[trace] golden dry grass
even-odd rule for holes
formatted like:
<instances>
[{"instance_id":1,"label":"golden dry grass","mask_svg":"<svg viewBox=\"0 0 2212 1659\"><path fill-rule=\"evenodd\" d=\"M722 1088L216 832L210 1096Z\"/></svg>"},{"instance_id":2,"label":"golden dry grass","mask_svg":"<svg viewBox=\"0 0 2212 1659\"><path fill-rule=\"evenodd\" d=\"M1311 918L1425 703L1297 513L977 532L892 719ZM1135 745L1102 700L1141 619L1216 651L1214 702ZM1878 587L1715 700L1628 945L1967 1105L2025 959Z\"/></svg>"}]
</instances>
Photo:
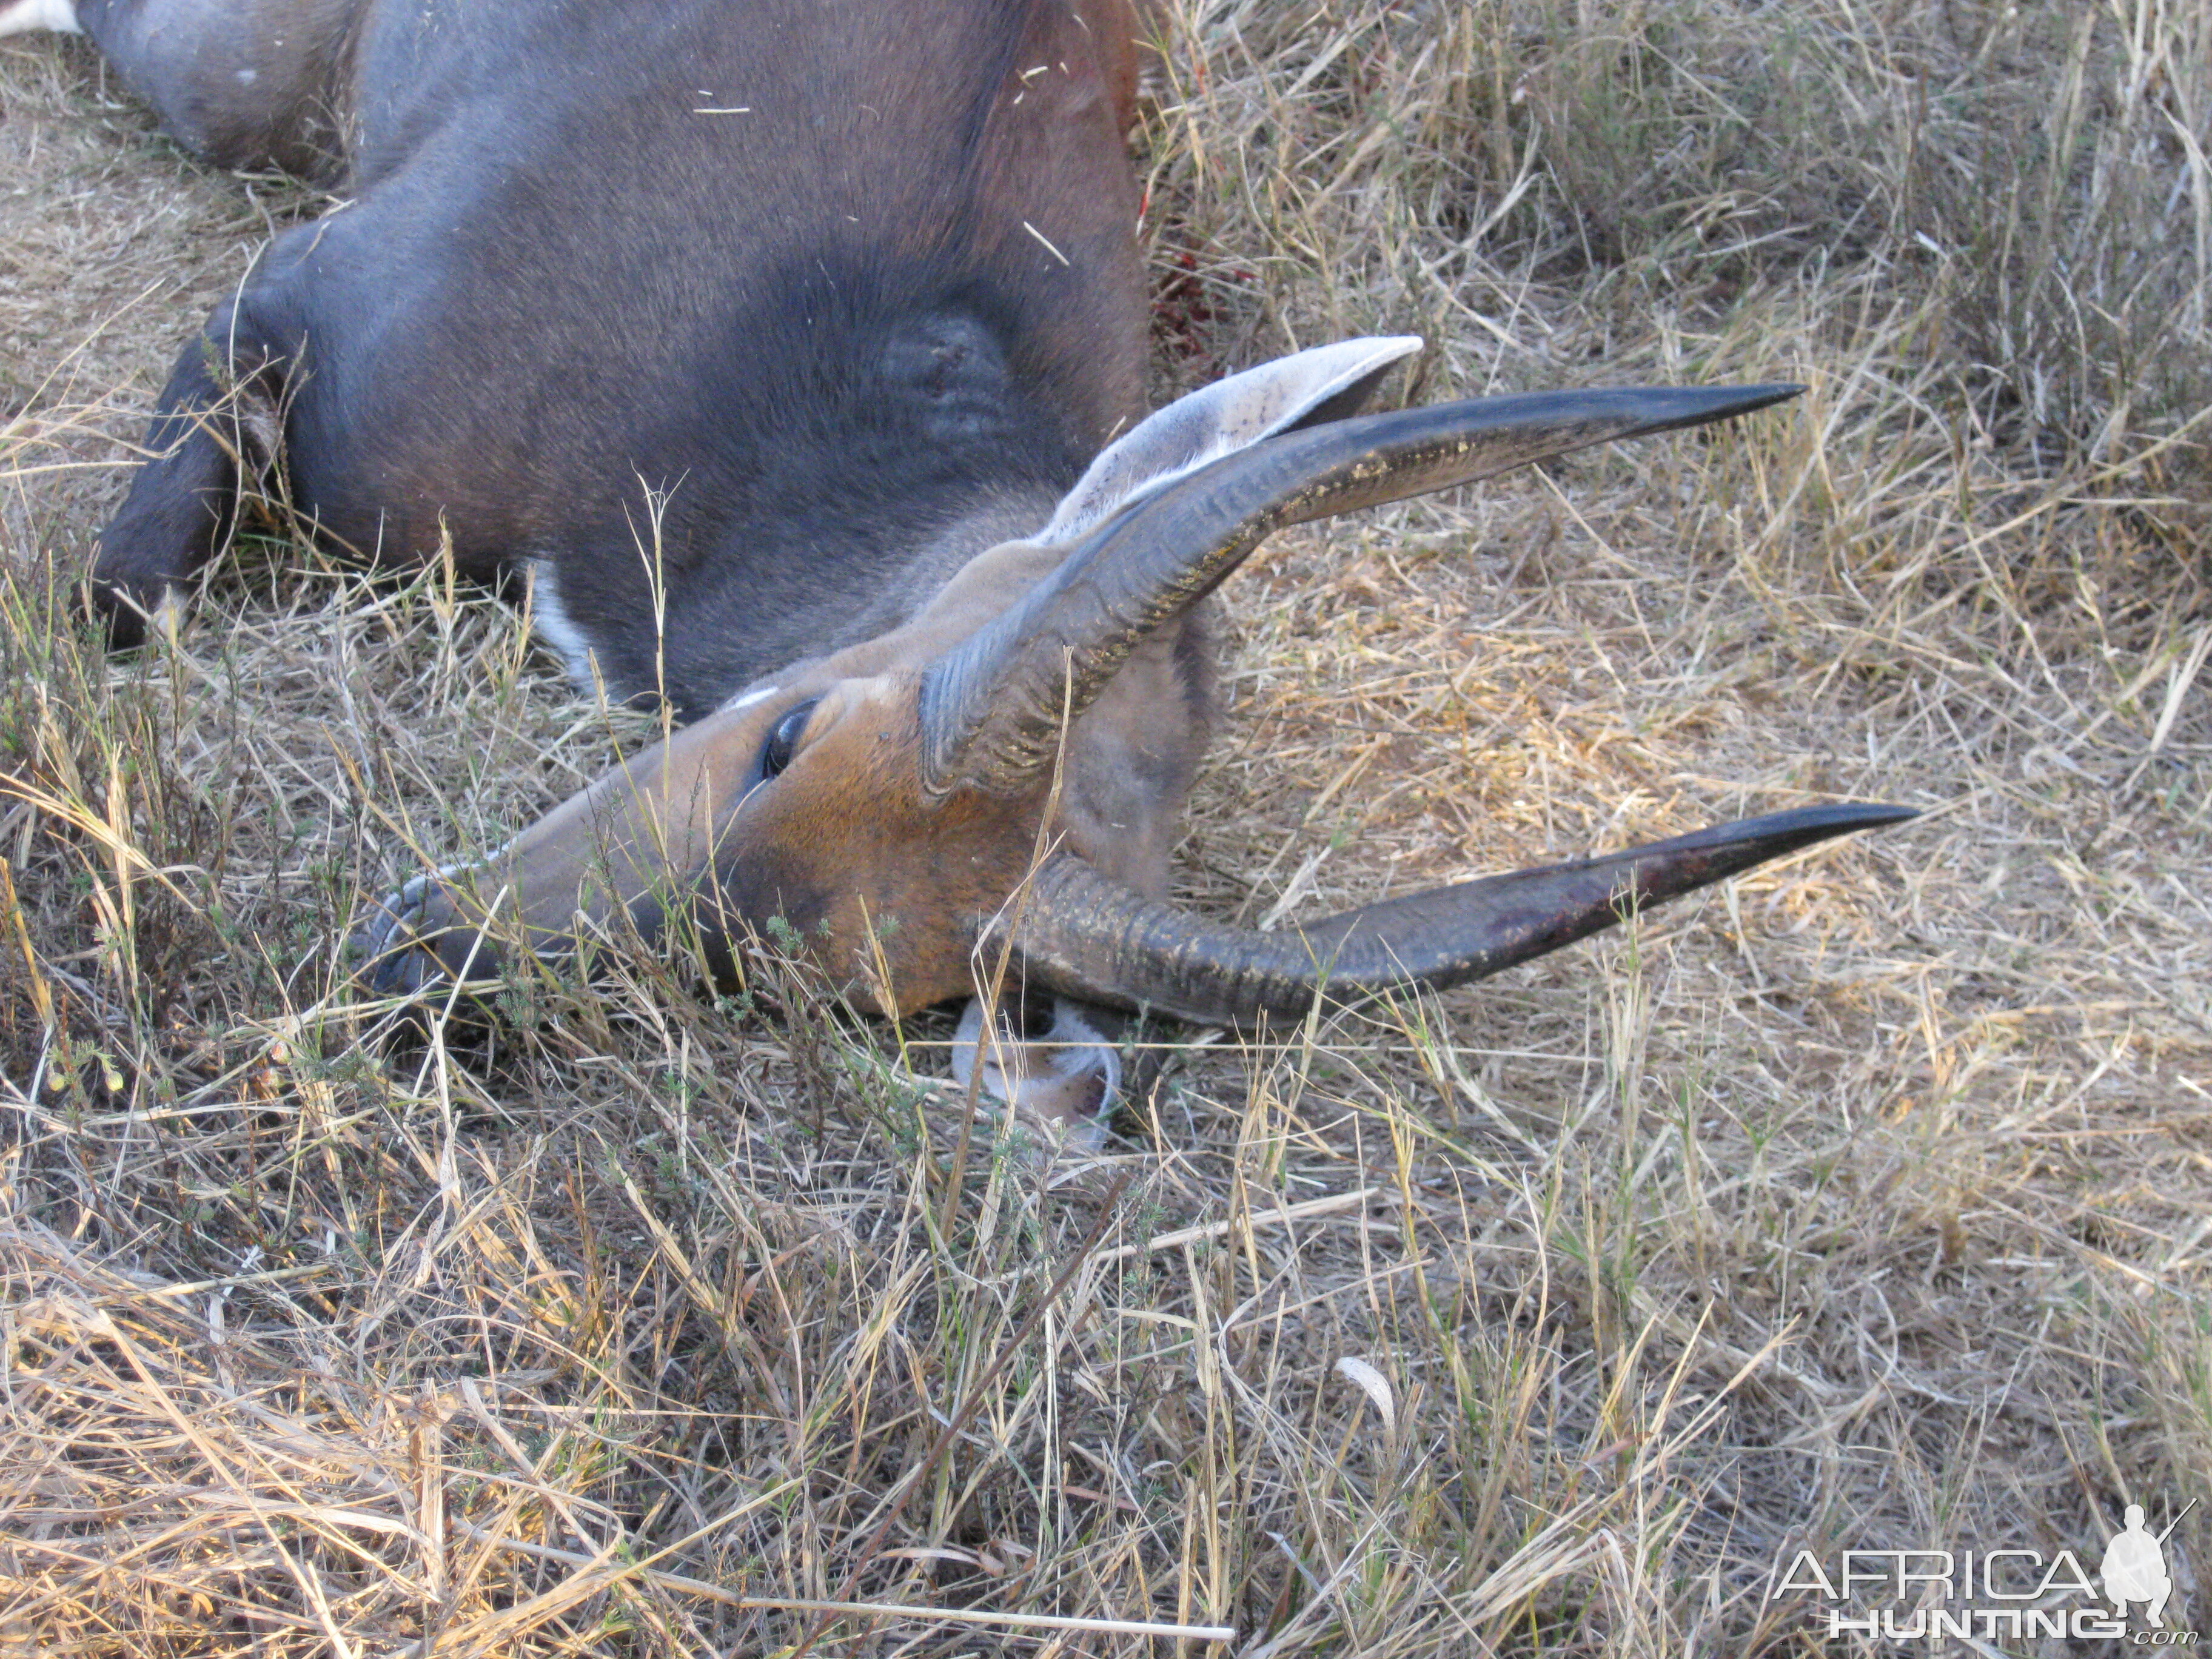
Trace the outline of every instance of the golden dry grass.
<instances>
[{"instance_id":1,"label":"golden dry grass","mask_svg":"<svg viewBox=\"0 0 2212 1659\"><path fill-rule=\"evenodd\" d=\"M204 174L153 136L83 49L37 39L0 47L0 1651L43 1654L1073 1653L1837 1653L1771 1569L1798 1547L2098 1549L2130 1499L2164 1522L2212 1492L2212 22L2180 0L2063 8L1657 0L1632 7L1183 0L1147 132L1164 391L1298 343L1391 329L1428 334L1420 395L1649 380L1803 380L1801 404L1725 431L1655 442L1277 544L1229 593L1231 716L1182 853L1187 897L1225 915L1288 915L1813 799L1887 798L1928 809L1915 825L1808 854L1494 981L1245 1050L1174 1031L1109 1157L1053 1184L1001 1145L949 1204L941 1018L894 1030L816 1006L769 964L739 997L703 996L688 969L623 957L605 996L560 975L515 990L501 1034L408 1038L347 984L337 940L364 893L502 837L642 730L574 697L506 608L439 580L375 588L285 549L228 560L172 649L110 663L58 620L170 356L297 191ZM2207 1622L2203 1504L2171 1537L2179 1627ZM1227 1647L1110 1632L1109 1620L1235 1628ZM830 1616L793 1603L856 1600L909 1610Z\"/></svg>"}]
</instances>

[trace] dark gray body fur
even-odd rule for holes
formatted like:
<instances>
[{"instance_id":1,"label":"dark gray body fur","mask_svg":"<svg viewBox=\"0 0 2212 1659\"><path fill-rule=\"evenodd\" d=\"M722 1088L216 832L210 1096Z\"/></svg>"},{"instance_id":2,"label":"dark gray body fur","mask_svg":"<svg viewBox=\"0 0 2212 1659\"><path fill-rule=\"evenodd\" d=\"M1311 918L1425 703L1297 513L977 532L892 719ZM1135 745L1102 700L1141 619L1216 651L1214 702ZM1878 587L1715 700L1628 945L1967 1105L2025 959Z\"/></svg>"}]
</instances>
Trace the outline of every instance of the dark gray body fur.
<instances>
[{"instance_id":1,"label":"dark gray body fur","mask_svg":"<svg viewBox=\"0 0 2212 1659\"><path fill-rule=\"evenodd\" d=\"M1110 431L1141 411L1146 318L1124 135L1133 69L1123 6L1035 0L545 0L489 6L446 0L84 1L80 21L182 141L218 163L313 170L337 181L348 204L276 238L240 293L182 354L152 434L157 449L104 538L96 573L118 630L198 567L225 529L236 482L223 435L258 462L280 429L293 501L330 542L383 563L433 556L447 536L463 571L488 578L526 559L547 562L565 611L616 694L665 693L688 717L788 662L876 635L905 617L981 546L1035 526Z\"/></svg>"}]
</instances>

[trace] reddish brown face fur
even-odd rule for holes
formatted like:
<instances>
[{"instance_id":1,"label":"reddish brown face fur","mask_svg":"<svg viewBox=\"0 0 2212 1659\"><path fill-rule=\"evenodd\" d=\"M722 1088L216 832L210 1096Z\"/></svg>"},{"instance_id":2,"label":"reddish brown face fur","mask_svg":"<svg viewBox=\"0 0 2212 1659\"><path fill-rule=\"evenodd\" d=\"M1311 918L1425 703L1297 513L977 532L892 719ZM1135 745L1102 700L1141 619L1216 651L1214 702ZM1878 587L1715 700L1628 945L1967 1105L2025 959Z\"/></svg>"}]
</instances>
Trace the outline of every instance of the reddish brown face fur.
<instances>
[{"instance_id":1,"label":"reddish brown face fur","mask_svg":"<svg viewBox=\"0 0 2212 1659\"><path fill-rule=\"evenodd\" d=\"M973 993L972 950L980 926L1012 902L1041 848L1066 847L1139 891L1158 895L1207 722L1205 687L1190 680L1179 623L1134 653L1106 696L1070 727L1060 775L1011 798L965 788L933 798L922 787L919 692L922 672L942 650L1005 608L1052 556L1006 545L981 554L912 624L828 658L801 664L613 769L461 880L422 879L387 901L362 937L372 952L389 950L410 933L424 945L377 973L384 989L411 989L435 971L483 978L509 948L556 951L623 910L653 937L678 913L693 917L711 955L729 953L750 936L798 945L865 1009L899 1014ZM780 774L764 775L763 750L787 715L814 703ZM1052 830L1041 843L1038 828L1050 806Z\"/></svg>"},{"instance_id":2,"label":"reddish brown face fur","mask_svg":"<svg viewBox=\"0 0 2212 1659\"><path fill-rule=\"evenodd\" d=\"M760 934L779 916L795 930L816 960L872 1011L898 1013L971 993L969 958L977 920L996 912L1015 891L1034 854L1048 787L1013 802L962 791L938 802L926 799L919 784L918 676L909 672L837 684L817 708L788 769L752 789L732 815L714 854L715 886L729 919Z\"/></svg>"}]
</instances>

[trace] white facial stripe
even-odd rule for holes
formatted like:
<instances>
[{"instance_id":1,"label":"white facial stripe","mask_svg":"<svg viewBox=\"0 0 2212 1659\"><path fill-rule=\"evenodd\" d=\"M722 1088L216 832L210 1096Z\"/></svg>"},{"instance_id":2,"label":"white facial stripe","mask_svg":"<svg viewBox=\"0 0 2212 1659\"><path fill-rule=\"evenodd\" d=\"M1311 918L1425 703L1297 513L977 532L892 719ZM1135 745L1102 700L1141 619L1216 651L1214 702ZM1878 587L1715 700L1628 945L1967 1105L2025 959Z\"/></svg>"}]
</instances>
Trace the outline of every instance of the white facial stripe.
<instances>
[{"instance_id":1,"label":"white facial stripe","mask_svg":"<svg viewBox=\"0 0 2212 1659\"><path fill-rule=\"evenodd\" d=\"M738 695L722 705L719 712L731 712L745 708L778 694L781 687L770 685Z\"/></svg>"}]
</instances>

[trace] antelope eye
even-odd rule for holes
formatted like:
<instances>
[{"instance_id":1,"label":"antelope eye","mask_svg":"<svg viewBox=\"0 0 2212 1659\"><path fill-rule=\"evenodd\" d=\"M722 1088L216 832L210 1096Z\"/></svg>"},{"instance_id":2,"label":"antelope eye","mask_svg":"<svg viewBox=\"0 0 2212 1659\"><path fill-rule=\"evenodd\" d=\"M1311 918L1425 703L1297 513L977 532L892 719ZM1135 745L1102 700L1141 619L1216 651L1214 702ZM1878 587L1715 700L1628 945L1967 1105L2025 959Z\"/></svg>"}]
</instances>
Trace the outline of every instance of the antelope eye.
<instances>
[{"instance_id":1,"label":"antelope eye","mask_svg":"<svg viewBox=\"0 0 2212 1659\"><path fill-rule=\"evenodd\" d=\"M781 717L771 729L760 755L759 768L764 780L780 775L792 763L799 739L819 700L815 699L796 706Z\"/></svg>"}]
</instances>

